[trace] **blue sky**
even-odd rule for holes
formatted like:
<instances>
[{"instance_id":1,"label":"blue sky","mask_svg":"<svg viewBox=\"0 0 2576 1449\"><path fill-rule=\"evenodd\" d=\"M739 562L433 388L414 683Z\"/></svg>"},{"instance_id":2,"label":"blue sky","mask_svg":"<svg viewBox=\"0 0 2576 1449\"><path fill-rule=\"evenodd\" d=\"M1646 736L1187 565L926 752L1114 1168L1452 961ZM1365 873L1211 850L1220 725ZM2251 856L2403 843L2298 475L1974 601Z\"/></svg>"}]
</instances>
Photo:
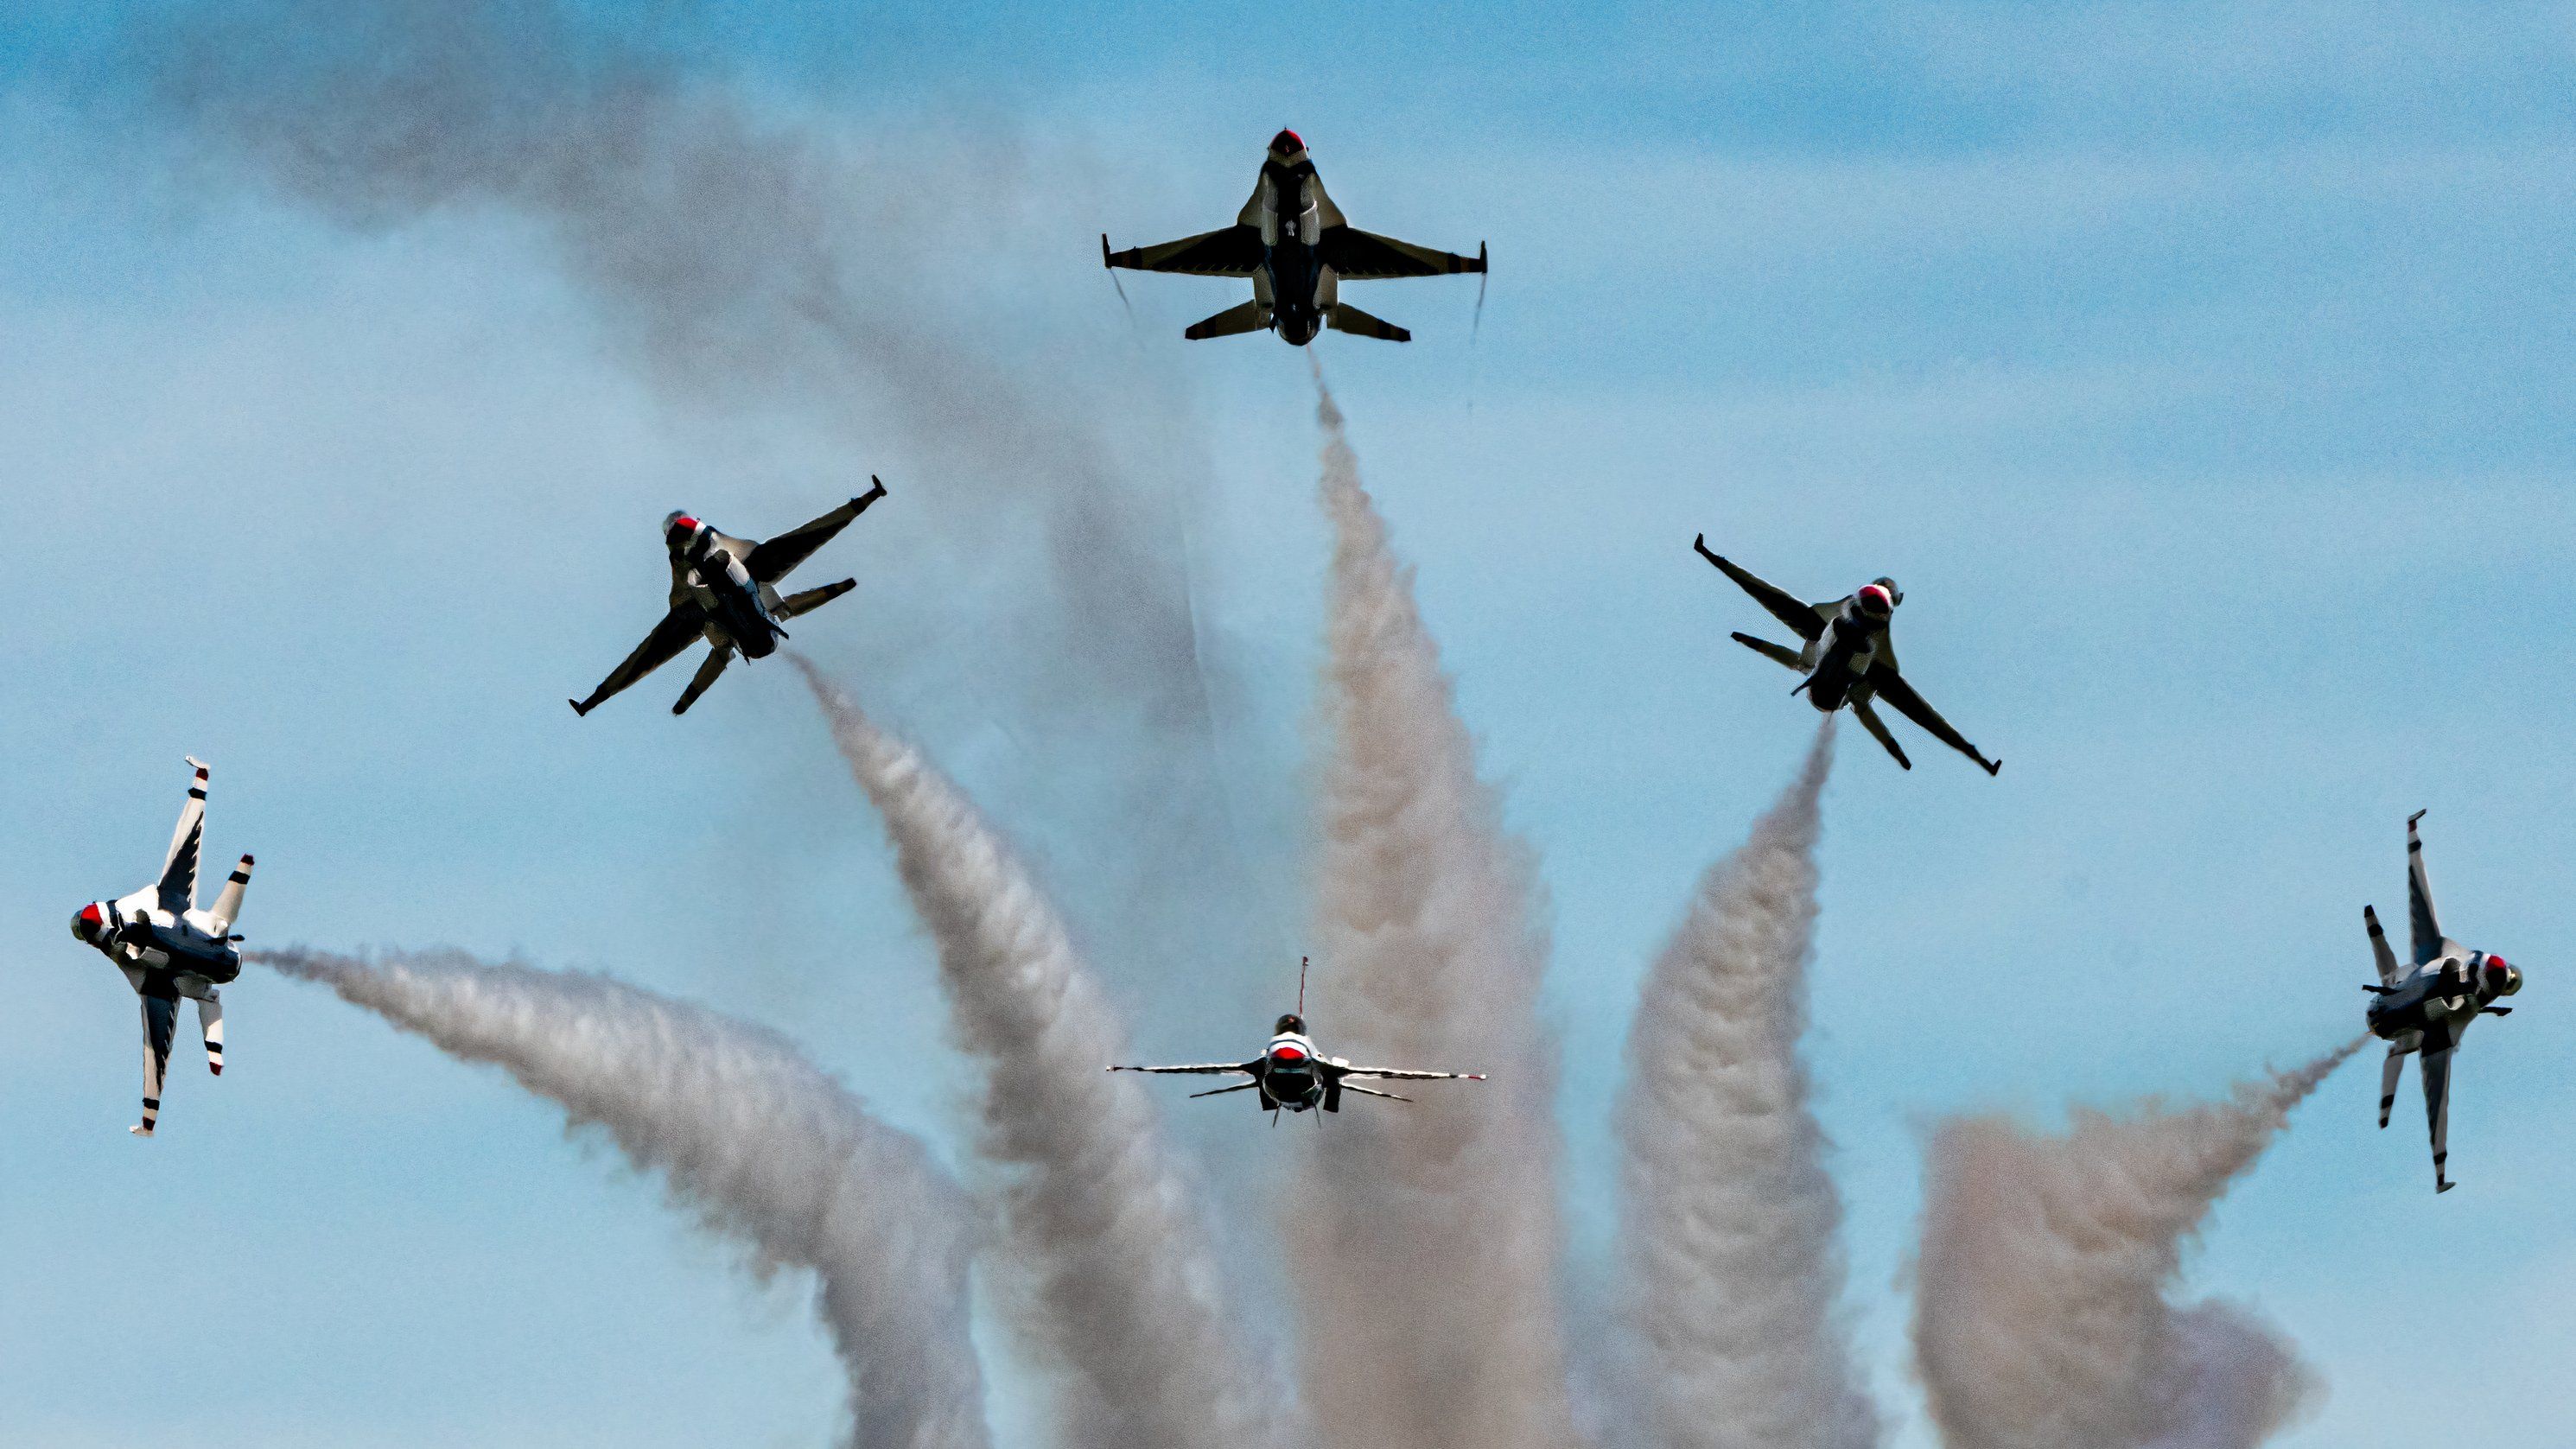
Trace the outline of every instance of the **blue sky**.
<instances>
[{"instance_id":1,"label":"blue sky","mask_svg":"<svg viewBox=\"0 0 2576 1449\"><path fill-rule=\"evenodd\" d=\"M1323 556L1304 359L1266 339L1183 346L1179 326L1234 300L1225 283L1131 277L1132 328L1092 250L1200 230L1232 215L1270 130L1297 125L1355 222L1496 259L1480 332L1469 284L1384 285L1362 300L1421 340L1317 348L1552 903L1576 1274L1599 1269L1612 1214L1606 1122L1633 985L1696 877L1787 779L1812 723L1778 672L1724 640L1760 620L1687 550L1694 532L1801 593L1900 578L1908 675L2007 769L1994 781L1927 746L1908 776L1850 737L1829 796L1813 1052L1849 1209L1854 1301L1885 1399L1910 1406L1901 1335L1923 1121L1947 1111L2208 1092L2358 1031L2362 901L2401 902L2402 817L2419 807L2450 929L2527 967L2530 988L2463 1056L2452 1148L2462 1189L2435 1201L2417 1126L2373 1132L2367 1066L2333 1079L2213 1222L2190 1283L2259 1303L2322 1369L2332 1394L2290 1444L2563 1443L2576 1276L2576 1096L2552 963L2576 959L2563 899L2576 834L2562 591L2576 552L2569 295L2576 19L2566 6L1816 4L1714 21L1698 7L1072 7L582 6L579 17L792 133L922 152L961 179L881 199L941 249L909 274L964 348L1158 477L1147 529L1198 605L1225 868L1183 882L1128 846L1157 761L1068 672L1006 498L989 539L941 515L960 468L869 396L785 401L657 374L541 225L485 205L354 229L191 151L140 95L184 10L23 5L0 39L0 488L20 537L0 716L0 957L19 1044L0 1065L0 1427L49 1445L811 1444L830 1431L840 1384L792 1283L763 1290L553 1111L309 990L254 973L227 994L233 1073L210 1083L188 1049L154 1145L125 1137L136 1088L132 997L64 922L152 869L194 753L215 763L209 849L262 857L241 927L258 943L451 945L593 967L784 1028L895 1121L949 1144L964 1080L872 821L786 670L744 669L678 722L660 678L583 721L563 709L641 635L663 586L655 522L683 504L742 534L783 528L883 472L896 494L833 547L862 590L798 633L872 705L923 739L1029 845L1155 1058L1246 1037L1294 986ZM1264 1286L1279 1156L1236 1117L1175 1109L1250 1293ZM2480 1391L2434 1395L2384 1365L2470 1344ZM1037 1443L1028 1390L995 1344L996 1418ZM282 66L336 36L272 36Z\"/></svg>"}]
</instances>

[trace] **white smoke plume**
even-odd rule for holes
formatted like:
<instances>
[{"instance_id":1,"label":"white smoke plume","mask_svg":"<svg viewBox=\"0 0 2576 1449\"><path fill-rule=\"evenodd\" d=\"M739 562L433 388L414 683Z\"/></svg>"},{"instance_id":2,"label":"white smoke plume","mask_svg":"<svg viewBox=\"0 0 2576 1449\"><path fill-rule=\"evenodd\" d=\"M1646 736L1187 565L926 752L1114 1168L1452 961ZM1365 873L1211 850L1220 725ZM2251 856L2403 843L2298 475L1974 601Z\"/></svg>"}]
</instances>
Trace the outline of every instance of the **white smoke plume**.
<instances>
[{"instance_id":1,"label":"white smoke plume","mask_svg":"<svg viewBox=\"0 0 2576 1449\"><path fill-rule=\"evenodd\" d=\"M1560 1253L1553 1049L1539 1027L1536 1001L1547 958L1531 852L1504 829L1497 795L1477 777L1473 746L1382 519L1362 486L1338 408L1318 375L1323 504L1333 527L1324 712L1333 738L1323 783L1315 1026L1331 1044L1391 1065L1490 1072L1490 1083L1422 1093L1412 1106L1362 1102L1308 1136L1314 1160L1286 1224L1303 1318L1303 1384L1320 1433L1334 1442L1413 1449L1552 1449L1575 1442L1556 1283Z\"/></svg>"},{"instance_id":2,"label":"white smoke plume","mask_svg":"<svg viewBox=\"0 0 2576 1449\"><path fill-rule=\"evenodd\" d=\"M987 1443L980 1371L969 1337L969 1205L916 1139L876 1121L851 1094L774 1032L598 976L488 963L454 952L388 954L371 960L304 950L261 952L252 958L296 978L316 982L462 1060L499 1065L525 1088L562 1106L573 1127L600 1127L638 1169L662 1173L675 1200L697 1211L707 1229L750 1247L763 1274L788 1266L818 1275L818 1310L850 1382L850 1449L982 1449Z\"/></svg>"},{"instance_id":3,"label":"white smoke plume","mask_svg":"<svg viewBox=\"0 0 2576 1449\"><path fill-rule=\"evenodd\" d=\"M1154 1109L1132 1080L1104 1071L1124 1054L1124 1036L1099 986L1043 894L968 800L911 748L888 735L798 657L851 771L883 819L907 893L933 939L956 1039L984 1070L980 1151L1008 1171L1002 1194L1005 1227L1029 1283L1017 1317L1049 1364L1064 1371L1064 1442L1080 1449L1192 1449L1209 1444L1262 1445L1276 1422L1270 1387L1245 1364L1226 1313L1197 1191L1169 1158Z\"/></svg>"},{"instance_id":4,"label":"white smoke plume","mask_svg":"<svg viewBox=\"0 0 2576 1449\"><path fill-rule=\"evenodd\" d=\"M1946 1449L2251 1449L2294 1419L2313 1388L2313 1378L2275 1332L2243 1308L2212 1302L2183 1307L2170 1301L2184 1246L2227 1187L2250 1168L2286 1123L2288 1112L2360 1046L2356 1041L2298 1069L2240 1085L2228 1101L2176 1107L2151 1100L2122 1115L2078 1109L2064 1134L2037 1133L1996 1115L1946 1120L1932 1134L1913 1327L1917 1371Z\"/></svg>"},{"instance_id":5,"label":"white smoke plume","mask_svg":"<svg viewBox=\"0 0 2576 1449\"><path fill-rule=\"evenodd\" d=\"M1834 734L1830 715L1821 726L1801 771L1740 849L1705 873L1683 921L1646 979L1628 1040L1629 1084L1622 1105L1624 1291L1638 1353L1636 1413L1646 1444L1668 1449L1861 1449L1878 1442L1879 1427L1838 1308L1845 1273L1839 1239L1843 1208L1823 1161L1829 1146L1811 1108L1812 1084L1798 1047L1807 1023L1807 976L1817 904L1820 795L1830 769Z\"/></svg>"}]
</instances>

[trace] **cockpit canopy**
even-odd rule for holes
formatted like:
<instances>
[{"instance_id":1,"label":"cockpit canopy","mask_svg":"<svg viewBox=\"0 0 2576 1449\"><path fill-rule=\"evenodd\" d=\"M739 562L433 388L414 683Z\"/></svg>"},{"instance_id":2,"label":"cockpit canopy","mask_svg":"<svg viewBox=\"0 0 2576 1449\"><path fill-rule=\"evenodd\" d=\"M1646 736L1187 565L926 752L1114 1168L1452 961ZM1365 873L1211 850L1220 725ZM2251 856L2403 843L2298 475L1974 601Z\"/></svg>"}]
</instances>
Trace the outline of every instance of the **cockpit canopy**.
<instances>
[{"instance_id":1,"label":"cockpit canopy","mask_svg":"<svg viewBox=\"0 0 2576 1449\"><path fill-rule=\"evenodd\" d=\"M1302 1016L1294 1013L1280 1015L1274 1027L1274 1035L1294 1034L1305 1035L1307 1028Z\"/></svg>"},{"instance_id":2,"label":"cockpit canopy","mask_svg":"<svg viewBox=\"0 0 2576 1449\"><path fill-rule=\"evenodd\" d=\"M2501 957L2488 954L2484 956L2481 969L2487 991L2494 996L2507 996L2517 993L2521 984L2521 973Z\"/></svg>"}]
</instances>

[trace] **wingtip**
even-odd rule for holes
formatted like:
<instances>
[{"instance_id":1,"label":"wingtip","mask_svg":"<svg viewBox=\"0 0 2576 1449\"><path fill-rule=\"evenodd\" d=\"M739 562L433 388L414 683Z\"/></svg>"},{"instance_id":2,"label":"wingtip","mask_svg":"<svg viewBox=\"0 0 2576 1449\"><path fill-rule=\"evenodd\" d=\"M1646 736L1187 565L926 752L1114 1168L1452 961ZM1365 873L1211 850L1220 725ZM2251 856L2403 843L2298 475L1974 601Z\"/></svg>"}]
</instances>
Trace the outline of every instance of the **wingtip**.
<instances>
[{"instance_id":1,"label":"wingtip","mask_svg":"<svg viewBox=\"0 0 2576 1449\"><path fill-rule=\"evenodd\" d=\"M2437 1194L2446 1193L2459 1184L2454 1181L2443 1180L2437 1182Z\"/></svg>"},{"instance_id":2,"label":"wingtip","mask_svg":"<svg viewBox=\"0 0 2576 1449\"><path fill-rule=\"evenodd\" d=\"M204 762L191 755L186 755L182 757L184 762L193 768L199 778L205 778L209 773L210 767Z\"/></svg>"},{"instance_id":3,"label":"wingtip","mask_svg":"<svg viewBox=\"0 0 2576 1449\"><path fill-rule=\"evenodd\" d=\"M2410 831L2416 828L2417 824L2429 811L2420 809L2408 816L2407 823Z\"/></svg>"},{"instance_id":4,"label":"wingtip","mask_svg":"<svg viewBox=\"0 0 2576 1449\"><path fill-rule=\"evenodd\" d=\"M154 1136L154 1131L149 1125L135 1124L128 1127L129 1133L148 1140Z\"/></svg>"},{"instance_id":5,"label":"wingtip","mask_svg":"<svg viewBox=\"0 0 2576 1449\"><path fill-rule=\"evenodd\" d=\"M1104 230L1100 235L1101 250L1104 268L1109 270L1114 265L1111 261L1111 250L1108 238Z\"/></svg>"},{"instance_id":6,"label":"wingtip","mask_svg":"<svg viewBox=\"0 0 2576 1449\"><path fill-rule=\"evenodd\" d=\"M586 716L588 711L580 701L568 698L566 703L573 709L577 716Z\"/></svg>"},{"instance_id":7,"label":"wingtip","mask_svg":"<svg viewBox=\"0 0 2576 1449\"><path fill-rule=\"evenodd\" d=\"M1979 762L1991 778L1999 775L2002 762L1998 760L1989 761L1981 760Z\"/></svg>"}]
</instances>

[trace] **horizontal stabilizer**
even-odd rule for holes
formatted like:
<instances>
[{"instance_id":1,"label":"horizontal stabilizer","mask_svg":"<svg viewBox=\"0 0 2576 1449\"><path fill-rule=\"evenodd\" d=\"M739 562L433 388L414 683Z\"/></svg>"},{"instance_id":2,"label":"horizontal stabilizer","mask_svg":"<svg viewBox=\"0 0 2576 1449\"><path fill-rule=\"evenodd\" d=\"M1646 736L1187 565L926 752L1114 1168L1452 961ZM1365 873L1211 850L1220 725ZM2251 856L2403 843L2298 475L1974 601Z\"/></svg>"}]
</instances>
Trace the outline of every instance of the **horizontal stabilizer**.
<instances>
[{"instance_id":1,"label":"horizontal stabilizer","mask_svg":"<svg viewBox=\"0 0 2576 1449\"><path fill-rule=\"evenodd\" d=\"M219 993L211 989L197 999L197 1007L209 1069L213 1075L220 1076L224 1067L223 1044L223 1020Z\"/></svg>"},{"instance_id":2,"label":"horizontal stabilizer","mask_svg":"<svg viewBox=\"0 0 2576 1449\"><path fill-rule=\"evenodd\" d=\"M730 647L718 646L710 652L672 709L674 715L684 714L724 671L734 655Z\"/></svg>"},{"instance_id":3,"label":"horizontal stabilizer","mask_svg":"<svg viewBox=\"0 0 2576 1449\"><path fill-rule=\"evenodd\" d=\"M220 892L210 912L217 935L224 933L238 917L244 894L254 866L254 857L247 852L239 861Z\"/></svg>"},{"instance_id":4,"label":"horizontal stabilizer","mask_svg":"<svg viewBox=\"0 0 2576 1449\"><path fill-rule=\"evenodd\" d=\"M1271 309L1256 299L1222 311L1185 328L1184 335L1186 340L1203 340L1216 337L1265 331L1271 326Z\"/></svg>"},{"instance_id":5,"label":"horizontal stabilizer","mask_svg":"<svg viewBox=\"0 0 2576 1449\"><path fill-rule=\"evenodd\" d=\"M1793 670L1800 670L1802 666L1799 653L1778 644L1739 632L1734 632L1729 636L1735 641Z\"/></svg>"},{"instance_id":6,"label":"horizontal stabilizer","mask_svg":"<svg viewBox=\"0 0 2576 1449\"><path fill-rule=\"evenodd\" d=\"M1325 323L1328 328L1346 333L1395 342L1409 342L1411 335L1408 330L1385 321L1348 304L1335 303L1326 314Z\"/></svg>"},{"instance_id":7,"label":"horizontal stabilizer","mask_svg":"<svg viewBox=\"0 0 2576 1449\"><path fill-rule=\"evenodd\" d=\"M845 579L835 583L800 592L781 600L777 613L782 617L791 619L812 611L855 588L855 579Z\"/></svg>"}]
</instances>

